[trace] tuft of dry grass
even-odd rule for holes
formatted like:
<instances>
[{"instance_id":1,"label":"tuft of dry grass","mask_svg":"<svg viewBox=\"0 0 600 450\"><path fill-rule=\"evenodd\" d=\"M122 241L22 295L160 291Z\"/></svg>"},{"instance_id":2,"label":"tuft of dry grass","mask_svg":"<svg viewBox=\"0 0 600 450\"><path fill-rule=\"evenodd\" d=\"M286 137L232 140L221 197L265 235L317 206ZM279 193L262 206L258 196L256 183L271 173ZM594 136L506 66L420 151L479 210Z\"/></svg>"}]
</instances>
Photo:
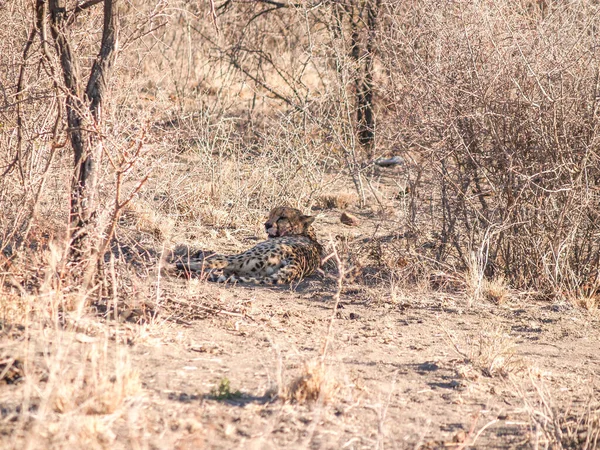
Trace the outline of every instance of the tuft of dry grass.
<instances>
[{"instance_id":1,"label":"tuft of dry grass","mask_svg":"<svg viewBox=\"0 0 600 450\"><path fill-rule=\"evenodd\" d=\"M493 377L497 376L506 377L510 374L522 370L523 366L522 360L516 351L516 346L514 342L506 331L500 327L493 327L479 333L476 339L470 342L468 359L471 364L479 370L486 376Z\"/></svg>"},{"instance_id":2,"label":"tuft of dry grass","mask_svg":"<svg viewBox=\"0 0 600 450\"><path fill-rule=\"evenodd\" d=\"M583 308L588 311L597 311L600 307L600 293L595 291L588 293L584 293L581 295L577 296L571 301L577 306Z\"/></svg>"},{"instance_id":3,"label":"tuft of dry grass","mask_svg":"<svg viewBox=\"0 0 600 450\"><path fill-rule=\"evenodd\" d=\"M510 298L511 292L505 277L501 274L490 278L484 274L487 261L487 257L481 251L477 253L471 252L467 268L464 274L465 293L468 301L469 307L482 300L486 300L495 304L499 305L505 302Z\"/></svg>"},{"instance_id":4,"label":"tuft of dry grass","mask_svg":"<svg viewBox=\"0 0 600 450\"><path fill-rule=\"evenodd\" d=\"M317 206L323 209L346 209L353 206L357 204L358 200L358 196L354 193L350 192L336 192L334 193L324 193L319 196L317 200Z\"/></svg>"},{"instance_id":5,"label":"tuft of dry grass","mask_svg":"<svg viewBox=\"0 0 600 450\"><path fill-rule=\"evenodd\" d=\"M490 279L486 278L483 281L481 292L484 298L489 301L497 305L500 305L504 303L510 298L511 294L510 289L505 280L503 276L499 276Z\"/></svg>"},{"instance_id":6,"label":"tuft of dry grass","mask_svg":"<svg viewBox=\"0 0 600 450\"><path fill-rule=\"evenodd\" d=\"M91 367L84 369L75 366L72 373L60 373L60 379L49 380L50 384L55 384L56 388L52 392L51 403L53 412L64 414L75 411L84 415L100 415L111 414L121 407L126 399L140 393L141 385L137 371L128 366L124 361L120 361L114 371L106 371L99 368L96 362L91 361ZM88 357L93 357L100 353L93 345L89 350Z\"/></svg>"},{"instance_id":7,"label":"tuft of dry grass","mask_svg":"<svg viewBox=\"0 0 600 450\"><path fill-rule=\"evenodd\" d=\"M458 370L459 374L465 378L470 379L476 378L481 374L488 377L498 377L505 378L512 374L520 371L524 368L524 364L516 349L516 345L506 330L502 326L492 325L481 330L474 336L468 336L465 340L464 346L458 344L457 340L444 326L440 324L455 351L464 359Z\"/></svg>"},{"instance_id":8,"label":"tuft of dry grass","mask_svg":"<svg viewBox=\"0 0 600 450\"><path fill-rule=\"evenodd\" d=\"M120 225L123 227L130 227L137 231L149 234L160 240L168 239L172 235L175 224L174 219L163 213L152 205L145 201L131 201L125 208L120 219Z\"/></svg>"},{"instance_id":9,"label":"tuft of dry grass","mask_svg":"<svg viewBox=\"0 0 600 450\"><path fill-rule=\"evenodd\" d=\"M530 372L528 381L514 385L524 404L524 409L528 416L530 425L530 443L533 448L568 449L575 449L590 450L598 448L600 444L600 405L595 394L591 393L587 402L583 407L577 408L572 404L566 408L558 406L544 378Z\"/></svg>"},{"instance_id":10,"label":"tuft of dry grass","mask_svg":"<svg viewBox=\"0 0 600 450\"><path fill-rule=\"evenodd\" d=\"M284 399L301 404L319 401L325 404L332 400L339 389L339 385L330 370L329 371L321 359L318 360L305 362L303 366L303 371L301 375L294 379L284 391L283 396Z\"/></svg>"}]
</instances>

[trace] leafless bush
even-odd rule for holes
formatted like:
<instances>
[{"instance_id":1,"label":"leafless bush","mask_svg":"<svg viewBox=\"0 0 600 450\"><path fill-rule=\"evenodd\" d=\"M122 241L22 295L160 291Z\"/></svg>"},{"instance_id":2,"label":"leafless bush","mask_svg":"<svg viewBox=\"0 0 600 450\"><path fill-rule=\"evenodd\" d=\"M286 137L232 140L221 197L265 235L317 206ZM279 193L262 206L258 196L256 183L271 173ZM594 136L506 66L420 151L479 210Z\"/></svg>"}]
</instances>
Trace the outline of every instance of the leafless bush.
<instances>
[{"instance_id":1,"label":"leafless bush","mask_svg":"<svg viewBox=\"0 0 600 450\"><path fill-rule=\"evenodd\" d=\"M502 273L513 285L561 294L597 289L600 252L597 222L598 194L598 49L592 28L598 25L598 7L592 2L523 2L430 3L427 7L419 3L386 4L386 35L381 52L385 72L383 93L389 101L384 135L403 144L432 184L419 186L413 194L432 206L429 212L421 208L414 221L424 221L427 217L440 238L436 259L453 261L459 266L468 267L471 252L483 248L486 275Z\"/></svg>"},{"instance_id":2,"label":"leafless bush","mask_svg":"<svg viewBox=\"0 0 600 450\"><path fill-rule=\"evenodd\" d=\"M94 103L100 101L91 94L95 85L90 80L84 95L80 74L91 73L91 78L98 74L95 69L102 57L98 55L99 36L107 34L102 29L102 8L94 8L97 2L89 2L82 6L75 3L15 2L0 9L9 27L4 30L10 38L9 47L1 59L5 77L2 125L7 130L0 139L0 169L3 174L0 184L0 194L6 207L2 217L0 247L9 259L15 258L20 250L31 246L37 252L52 239L66 242L63 268L82 234L89 235L92 251L88 256L87 266L95 266L94 259L100 261L108 247L120 212L138 191L147 178L150 165L144 157L147 153L143 147L147 120L123 108L129 93L126 89L117 89L118 83L106 85L110 94L102 98L102 115ZM128 46L145 33L151 33L159 10L154 9L118 8L118 15L126 25L122 41ZM89 195L82 204L89 218L74 219L77 202ZM80 178L84 165L90 179L84 182ZM81 156L77 151L78 144L85 148ZM14 17L27 17L29 21L19 21ZM54 19L60 15L61 19L61 25ZM108 74L99 77L109 81Z\"/></svg>"}]
</instances>

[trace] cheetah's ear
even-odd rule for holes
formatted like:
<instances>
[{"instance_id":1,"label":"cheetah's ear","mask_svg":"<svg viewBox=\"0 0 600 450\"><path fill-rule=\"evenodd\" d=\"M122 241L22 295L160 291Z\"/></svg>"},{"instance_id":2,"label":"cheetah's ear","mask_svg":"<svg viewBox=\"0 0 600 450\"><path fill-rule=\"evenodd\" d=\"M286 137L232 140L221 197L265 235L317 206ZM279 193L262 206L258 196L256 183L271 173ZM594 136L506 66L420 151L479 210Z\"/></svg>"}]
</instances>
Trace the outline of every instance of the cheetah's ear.
<instances>
[{"instance_id":1,"label":"cheetah's ear","mask_svg":"<svg viewBox=\"0 0 600 450\"><path fill-rule=\"evenodd\" d=\"M313 216L308 216L302 215L300 218L300 219L304 225L308 226L312 224L315 220L315 217Z\"/></svg>"}]
</instances>

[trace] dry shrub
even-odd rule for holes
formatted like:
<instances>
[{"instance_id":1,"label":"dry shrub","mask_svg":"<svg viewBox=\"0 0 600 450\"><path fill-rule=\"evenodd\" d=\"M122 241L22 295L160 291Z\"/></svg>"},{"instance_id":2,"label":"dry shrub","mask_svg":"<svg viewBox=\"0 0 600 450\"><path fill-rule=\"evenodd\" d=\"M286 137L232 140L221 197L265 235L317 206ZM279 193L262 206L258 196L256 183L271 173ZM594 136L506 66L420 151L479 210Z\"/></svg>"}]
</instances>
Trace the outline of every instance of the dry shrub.
<instances>
[{"instance_id":1,"label":"dry shrub","mask_svg":"<svg viewBox=\"0 0 600 450\"><path fill-rule=\"evenodd\" d=\"M414 250L418 245L415 238L408 233L398 234L392 229L392 233L376 236L354 238L350 235L344 234L335 235L335 245L340 257L344 262L346 269L345 277L346 281L355 282L372 285L386 285L391 279L396 284L407 285L421 285L432 284L439 288L440 285L431 280L433 270L430 258L425 257ZM434 267L439 266L434 262Z\"/></svg>"},{"instance_id":2,"label":"dry shrub","mask_svg":"<svg viewBox=\"0 0 600 450\"><path fill-rule=\"evenodd\" d=\"M481 374L488 377L506 377L510 374L521 371L524 367L523 361L516 350L516 345L508 333L500 326L492 326L484 327L476 336L468 336L465 341L464 346L459 344L446 328L442 328L456 352L464 358L464 363L458 368L458 372L464 377L469 379L476 378Z\"/></svg>"},{"instance_id":3,"label":"dry shrub","mask_svg":"<svg viewBox=\"0 0 600 450\"><path fill-rule=\"evenodd\" d=\"M487 275L502 274L512 285L560 295L587 283L597 283L600 255L598 228L598 188L600 181L598 146L598 54L595 35L587 30L598 25L598 6L595 1L555 2L531 3L529 8L509 1L454 2L442 4L435 2L387 2L385 9L385 32L379 52L387 74L381 78L388 106L380 133L402 143L425 164L415 167L412 195L428 202L415 202L410 218L417 227L434 229L440 239L435 258L467 269L471 249L483 247L488 256L484 270ZM419 34L409 31L418 26Z\"/></svg>"},{"instance_id":4,"label":"dry shrub","mask_svg":"<svg viewBox=\"0 0 600 450\"><path fill-rule=\"evenodd\" d=\"M568 449L575 449L590 450L598 448L600 444L600 404L593 392L585 403L572 403L567 408L557 405L543 379L530 372L529 383L522 383L515 385L515 389L520 395L530 422L530 442L533 448Z\"/></svg>"},{"instance_id":5,"label":"dry shrub","mask_svg":"<svg viewBox=\"0 0 600 450\"><path fill-rule=\"evenodd\" d=\"M338 390L339 386L330 370L320 360L306 362L303 367L303 373L289 384L290 385L285 389L283 397L287 400L301 404L319 401L323 403L327 403L332 400Z\"/></svg>"}]
</instances>

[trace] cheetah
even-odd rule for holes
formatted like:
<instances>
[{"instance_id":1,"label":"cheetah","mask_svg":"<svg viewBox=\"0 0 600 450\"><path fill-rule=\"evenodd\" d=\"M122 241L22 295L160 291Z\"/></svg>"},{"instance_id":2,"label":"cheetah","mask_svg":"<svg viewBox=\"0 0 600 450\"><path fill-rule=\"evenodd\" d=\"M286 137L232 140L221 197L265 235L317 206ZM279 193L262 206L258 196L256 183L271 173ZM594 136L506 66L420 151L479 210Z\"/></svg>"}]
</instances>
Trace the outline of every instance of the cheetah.
<instances>
[{"instance_id":1,"label":"cheetah","mask_svg":"<svg viewBox=\"0 0 600 450\"><path fill-rule=\"evenodd\" d=\"M316 217L303 215L299 210L288 207L276 207L270 211L268 218L264 225L269 239L242 253L235 255L215 255L186 262L177 263L175 267L179 270L202 272L203 270L208 272L208 280L218 282L246 282L260 284L289 284L295 281L299 281L310 275L319 268L323 249L317 240L312 224Z\"/></svg>"}]
</instances>

